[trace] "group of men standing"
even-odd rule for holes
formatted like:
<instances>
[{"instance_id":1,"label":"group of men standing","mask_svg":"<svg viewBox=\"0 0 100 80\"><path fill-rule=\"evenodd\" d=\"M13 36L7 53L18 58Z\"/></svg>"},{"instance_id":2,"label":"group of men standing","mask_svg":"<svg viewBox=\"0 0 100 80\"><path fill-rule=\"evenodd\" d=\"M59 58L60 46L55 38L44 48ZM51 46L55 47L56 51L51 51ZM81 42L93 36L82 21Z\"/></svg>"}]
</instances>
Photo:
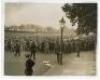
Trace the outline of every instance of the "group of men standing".
<instances>
[{"instance_id":1,"label":"group of men standing","mask_svg":"<svg viewBox=\"0 0 100 80\"><path fill-rule=\"evenodd\" d=\"M21 55L21 51L26 51L27 53L27 51L31 53L31 56L34 56L35 59L35 55L36 51L42 53L51 53L49 54L53 53L57 53L60 52L60 48L62 48L62 51L64 53L66 53L79 52L79 50L82 51L88 50L92 50L95 49L95 41L93 40L83 39L85 40L78 40L80 39L74 40L75 39L63 41L63 44L62 42L61 44L59 39L51 40L47 39L38 41L33 39L21 39L23 40L19 39L7 39L9 40L5 40L5 50L7 51L11 51L15 56L19 56ZM61 46L62 44L62 47ZM78 49L79 48L81 49Z\"/></svg>"}]
</instances>

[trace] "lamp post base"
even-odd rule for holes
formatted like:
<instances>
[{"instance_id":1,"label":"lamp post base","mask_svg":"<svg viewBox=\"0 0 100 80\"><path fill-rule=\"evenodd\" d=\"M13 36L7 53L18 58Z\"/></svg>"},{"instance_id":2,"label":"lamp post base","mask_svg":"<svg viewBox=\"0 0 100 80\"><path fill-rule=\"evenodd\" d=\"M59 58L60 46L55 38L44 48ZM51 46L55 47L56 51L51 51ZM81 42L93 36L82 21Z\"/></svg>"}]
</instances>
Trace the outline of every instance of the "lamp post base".
<instances>
[{"instance_id":1,"label":"lamp post base","mask_svg":"<svg viewBox=\"0 0 100 80\"><path fill-rule=\"evenodd\" d=\"M62 59L62 53L60 51L57 55L57 60L59 65L62 65L63 64Z\"/></svg>"}]
</instances>

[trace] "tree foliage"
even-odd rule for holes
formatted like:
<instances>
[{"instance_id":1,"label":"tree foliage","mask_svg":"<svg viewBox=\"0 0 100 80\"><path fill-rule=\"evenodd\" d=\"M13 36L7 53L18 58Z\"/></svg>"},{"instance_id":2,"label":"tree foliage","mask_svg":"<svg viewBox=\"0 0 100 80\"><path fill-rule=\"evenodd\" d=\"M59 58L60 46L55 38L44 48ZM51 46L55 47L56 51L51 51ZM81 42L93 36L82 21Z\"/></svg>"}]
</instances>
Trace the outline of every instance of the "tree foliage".
<instances>
[{"instance_id":1,"label":"tree foliage","mask_svg":"<svg viewBox=\"0 0 100 80\"><path fill-rule=\"evenodd\" d=\"M96 33L97 27L97 4L95 3L76 3L72 4L65 4L62 8L64 12L65 12L67 17L69 18L71 23L72 23L73 27L75 24L76 23L78 23L78 27L76 31L78 35L79 34L83 34L84 33L89 34L87 33L92 32Z\"/></svg>"}]
</instances>

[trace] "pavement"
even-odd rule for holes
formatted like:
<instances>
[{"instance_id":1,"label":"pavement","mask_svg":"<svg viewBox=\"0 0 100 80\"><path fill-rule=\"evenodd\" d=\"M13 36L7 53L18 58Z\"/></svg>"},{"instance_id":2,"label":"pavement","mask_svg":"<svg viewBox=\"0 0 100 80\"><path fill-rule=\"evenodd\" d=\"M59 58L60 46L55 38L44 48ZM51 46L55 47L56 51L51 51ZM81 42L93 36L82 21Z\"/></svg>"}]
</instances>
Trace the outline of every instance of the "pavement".
<instances>
[{"instance_id":1,"label":"pavement","mask_svg":"<svg viewBox=\"0 0 100 80\"><path fill-rule=\"evenodd\" d=\"M45 75L43 76L48 76L52 75L50 76L61 75L96 75L96 53L95 55L94 51L85 51L87 52L82 52L80 53L80 57L77 57L77 53L65 54L63 54L63 65L58 65L57 61L57 57L56 54L50 53L46 54L48 53L37 53L36 56L36 64L33 68L34 72L33 77L34 75L36 76ZM26 62L25 54L28 53L23 51L22 50L21 55L20 57L15 57L12 53L8 52L5 52L5 75L11 75L16 76L16 75L20 76L21 75L26 75L24 74L25 68L25 60Z\"/></svg>"},{"instance_id":2,"label":"pavement","mask_svg":"<svg viewBox=\"0 0 100 80\"><path fill-rule=\"evenodd\" d=\"M63 59L63 65L56 65L50 70L45 73L45 75L86 75L87 76L92 75L96 75L96 60L95 53L92 52L94 51L89 51L85 52L81 52L81 56L80 57L76 57L77 54L75 53L69 54L65 56L64 54Z\"/></svg>"}]
</instances>

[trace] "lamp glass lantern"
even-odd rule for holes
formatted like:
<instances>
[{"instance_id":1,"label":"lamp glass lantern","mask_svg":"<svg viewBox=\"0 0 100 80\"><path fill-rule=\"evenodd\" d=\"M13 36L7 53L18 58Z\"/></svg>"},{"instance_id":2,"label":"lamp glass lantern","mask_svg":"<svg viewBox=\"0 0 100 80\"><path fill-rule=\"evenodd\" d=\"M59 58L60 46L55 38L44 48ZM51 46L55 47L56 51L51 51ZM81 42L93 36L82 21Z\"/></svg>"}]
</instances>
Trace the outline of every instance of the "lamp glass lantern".
<instances>
[{"instance_id":1,"label":"lamp glass lantern","mask_svg":"<svg viewBox=\"0 0 100 80\"><path fill-rule=\"evenodd\" d=\"M60 21L59 19L60 27L63 28L65 24L65 21L63 17L62 17Z\"/></svg>"}]
</instances>

